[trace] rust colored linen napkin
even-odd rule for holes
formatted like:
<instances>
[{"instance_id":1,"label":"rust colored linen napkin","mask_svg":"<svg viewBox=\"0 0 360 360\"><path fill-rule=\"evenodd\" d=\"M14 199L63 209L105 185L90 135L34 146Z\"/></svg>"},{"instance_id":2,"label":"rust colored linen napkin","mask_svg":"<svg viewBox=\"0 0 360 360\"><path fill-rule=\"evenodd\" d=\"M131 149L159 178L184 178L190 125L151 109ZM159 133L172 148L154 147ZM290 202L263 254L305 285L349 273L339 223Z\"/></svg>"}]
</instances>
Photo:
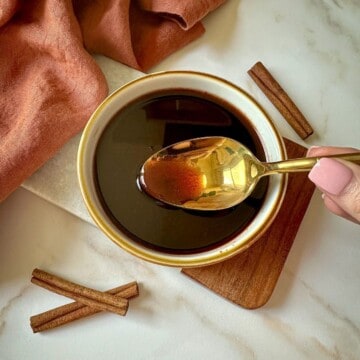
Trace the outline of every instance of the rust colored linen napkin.
<instances>
[{"instance_id":1,"label":"rust colored linen napkin","mask_svg":"<svg viewBox=\"0 0 360 360\"><path fill-rule=\"evenodd\" d=\"M205 31L200 20L226 0L132 0L73 0L0 0L0 202L4 199L26 179L59 150L63 144L82 129L92 112L108 93L105 77L89 53L102 54L138 70L146 71L172 53L200 36Z\"/></svg>"}]
</instances>

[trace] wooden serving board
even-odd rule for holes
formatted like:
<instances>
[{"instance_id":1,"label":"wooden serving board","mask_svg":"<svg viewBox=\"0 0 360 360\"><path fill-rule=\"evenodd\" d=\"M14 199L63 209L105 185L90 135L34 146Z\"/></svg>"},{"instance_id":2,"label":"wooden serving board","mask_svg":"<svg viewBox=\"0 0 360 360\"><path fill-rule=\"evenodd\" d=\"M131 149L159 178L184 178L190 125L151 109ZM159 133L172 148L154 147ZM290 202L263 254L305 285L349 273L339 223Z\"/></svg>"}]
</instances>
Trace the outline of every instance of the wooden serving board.
<instances>
[{"instance_id":1,"label":"wooden serving board","mask_svg":"<svg viewBox=\"0 0 360 360\"><path fill-rule=\"evenodd\" d=\"M274 222L264 235L247 250L223 262L205 267L187 268L182 269L183 273L207 287L211 290L233 302L247 309L254 309L265 305L270 298L284 265L315 188L313 184L307 179L307 173L289 174L288 188L281 208ZM289 158L304 157L307 149L289 140L285 139L286 146Z\"/></svg>"}]
</instances>

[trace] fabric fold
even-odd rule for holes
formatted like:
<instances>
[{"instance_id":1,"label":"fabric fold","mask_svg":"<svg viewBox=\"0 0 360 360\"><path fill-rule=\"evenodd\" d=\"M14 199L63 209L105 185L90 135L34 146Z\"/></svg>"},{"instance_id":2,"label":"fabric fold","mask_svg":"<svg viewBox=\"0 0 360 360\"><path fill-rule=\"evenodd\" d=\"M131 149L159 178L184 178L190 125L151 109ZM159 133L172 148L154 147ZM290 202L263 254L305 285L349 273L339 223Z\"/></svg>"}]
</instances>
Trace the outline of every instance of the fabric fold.
<instances>
[{"instance_id":1,"label":"fabric fold","mask_svg":"<svg viewBox=\"0 0 360 360\"><path fill-rule=\"evenodd\" d=\"M149 11L170 19L178 23L179 26L185 30L192 28L202 18L225 2L225 0L216 0L218 1L210 0L186 1L158 0L139 0L140 6L143 10Z\"/></svg>"},{"instance_id":2,"label":"fabric fold","mask_svg":"<svg viewBox=\"0 0 360 360\"><path fill-rule=\"evenodd\" d=\"M205 31L200 21L208 13L220 5L225 0L184 0L180 2L176 0L155 0L151 1L121 0L79 0L75 1L67 0L0 0L0 202L4 199L26 179L58 151L66 142L83 128L92 113L108 93L106 79L90 53L102 54L138 70L146 71L174 52L197 38Z\"/></svg>"},{"instance_id":3,"label":"fabric fold","mask_svg":"<svg viewBox=\"0 0 360 360\"><path fill-rule=\"evenodd\" d=\"M93 59L84 49L79 25L72 11L71 1L41 0L29 2L16 12L15 16L0 30L0 196L1 201L29 176L55 154L64 143L82 129L94 109L107 94L107 86L105 78Z\"/></svg>"},{"instance_id":4,"label":"fabric fold","mask_svg":"<svg viewBox=\"0 0 360 360\"><path fill-rule=\"evenodd\" d=\"M164 14L159 14L141 8L136 1L126 0L106 0L99 1L84 0L75 2L75 11L81 26L85 47L92 53L99 53L141 71L146 71L177 50L183 47L203 34L205 30L203 26L199 21L201 17L197 19L197 23L187 30L180 28L177 19L181 16L174 13L172 18ZM196 1L185 1L182 3L196 3ZM171 3L178 4L177 0Z\"/></svg>"}]
</instances>

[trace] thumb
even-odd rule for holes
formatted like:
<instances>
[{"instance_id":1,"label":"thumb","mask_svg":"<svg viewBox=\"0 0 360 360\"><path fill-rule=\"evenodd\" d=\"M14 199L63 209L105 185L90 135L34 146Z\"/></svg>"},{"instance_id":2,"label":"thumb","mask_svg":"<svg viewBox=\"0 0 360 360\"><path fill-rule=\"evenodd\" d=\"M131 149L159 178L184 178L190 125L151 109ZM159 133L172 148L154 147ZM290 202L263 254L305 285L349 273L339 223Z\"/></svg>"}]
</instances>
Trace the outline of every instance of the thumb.
<instances>
[{"instance_id":1,"label":"thumb","mask_svg":"<svg viewBox=\"0 0 360 360\"><path fill-rule=\"evenodd\" d=\"M360 223L360 166L343 160L328 158L321 158L309 173L309 179L318 187L323 191L326 197L331 200L332 206L342 210L351 218ZM335 211L333 212L340 213L339 211Z\"/></svg>"}]
</instances>

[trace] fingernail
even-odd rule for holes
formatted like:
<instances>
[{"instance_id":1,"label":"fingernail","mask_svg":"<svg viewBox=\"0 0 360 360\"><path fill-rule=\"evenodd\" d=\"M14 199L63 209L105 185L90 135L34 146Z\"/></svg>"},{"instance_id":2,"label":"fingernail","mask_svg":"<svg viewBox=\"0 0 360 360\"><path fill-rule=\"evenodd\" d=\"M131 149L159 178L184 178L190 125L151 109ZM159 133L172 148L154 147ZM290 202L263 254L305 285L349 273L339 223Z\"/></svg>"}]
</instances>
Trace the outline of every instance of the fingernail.
<instances>
[{"instance_id":1,"label":"fingernail","mask_svg":"<svg viewBox=\"0 0 360 360\"><path fill-rule=\"evenodd\" d=\"M346 187L350 183L352 179L353 175L352 171L346 166L340 162L336 160L328 158L321 158L309 173L309 178L313 183L319 187L324 191L329 193L333 195L339 195Z\"/></svg>"}]
</instances>

